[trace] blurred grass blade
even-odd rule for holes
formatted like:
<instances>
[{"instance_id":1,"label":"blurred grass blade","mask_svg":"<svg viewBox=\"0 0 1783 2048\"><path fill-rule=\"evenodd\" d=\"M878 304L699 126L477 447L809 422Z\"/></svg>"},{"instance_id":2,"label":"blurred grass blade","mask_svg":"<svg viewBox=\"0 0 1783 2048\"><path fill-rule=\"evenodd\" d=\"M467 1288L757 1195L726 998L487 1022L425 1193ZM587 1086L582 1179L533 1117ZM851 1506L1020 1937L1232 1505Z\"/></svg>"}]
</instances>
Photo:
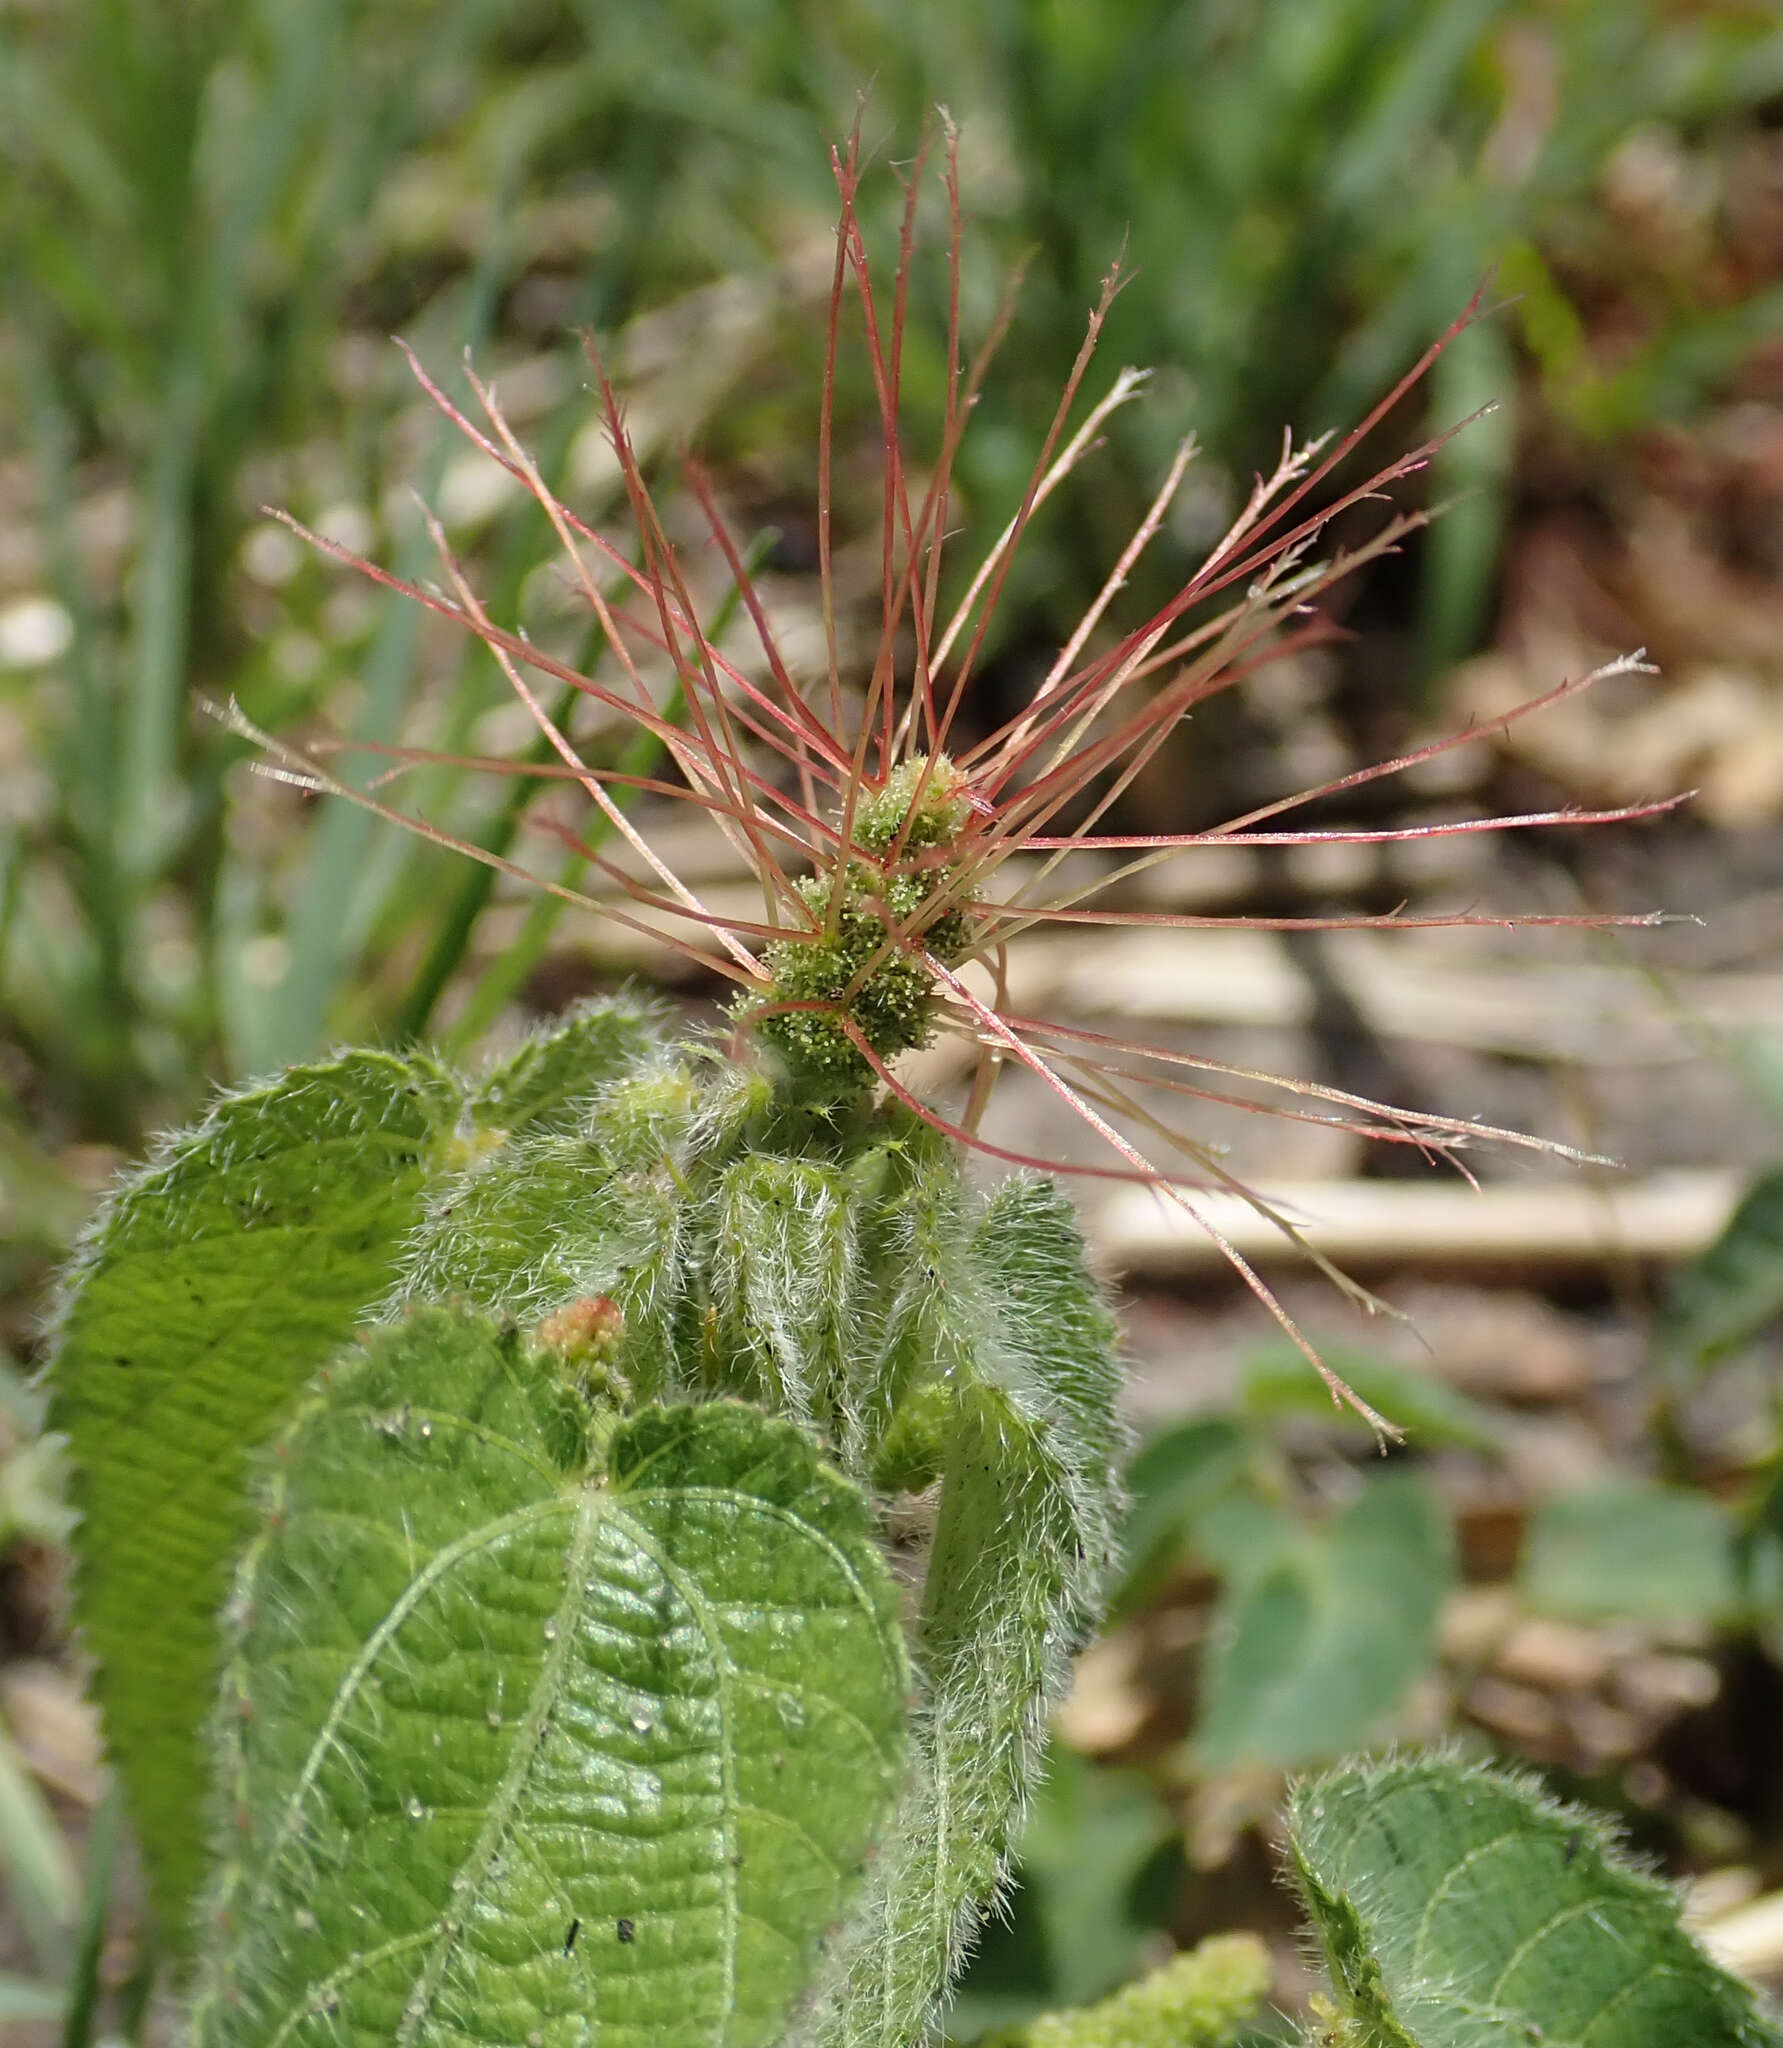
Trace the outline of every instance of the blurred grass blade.
<instances>
[{"instance_id":1,"label":"blurred grass blade","mask_svg":"<svg viewBox=\"0 0 1783 2048\"><path fill-rule=\"evenodd\" d=\"M269 67L272 87L252 126L252 155L231 165L229 203L219 230L202 249L202 266L181 307L172 360L157 405L157 428L148 470L137 581L129 744L124 757L123 846L127 863L138 872L158 868L181 819L176 767L185 709L198 471L218 360L253 278L248 253L329 90L343 12L341 0L309 0L306 6L262 11L262 24L277 31L279 46Z\"/></svg>"},{"instance_id":2,"label":"blurred grass blade","mask_svg":"<svg viewBox=\"0 0 1783 2048\"><path fill-rule=\"evenodd\" d=\"M0 2023L52 2022L61 2017L66 2003L65 1994L54 1986L25 1978L9 1972L0 1972Z\"/></svg>"},{"instance_id":3,"label":"blurred grass blade","mask_svg":"<svg viewBox=\"0 0 1783 2048\"><path fill-rule=\"evenodd\" d=\"M1432 409L1439 426L1471 418L1473 423L1439 450L1433 464L1434 496L1449 501L1425 538L1424 569L1419 596L1419 630L1424 684L1428 690L1447 668L1479 646L1494 593L1508 516L1515 437L1516 366L1507 333L1499 320L1477 321L1456 338L1432 372Z\"/></svg>"},{"instance_id":4,"label":"blurred grass blade","mask_svg":"<svg viewBox=\"0 0 1783 2048\"><path fill-rule=\"evenodd\" d=\"M121 1792L115 1781L108 1789L95 1815L87 1849L87 1877L68 1993L62 2048L90 2048L101 1992L100 1963L104 1951L121 1820Z\"/></svg>"},{"instance_id":5,"label":"blurred grass blade","mask_svg":"<svg viewBox=\"0 0 1783 2048\"><path fill-rule=\"evenodd\" d=\"M331 1001L351 957L354 927L368 912L363 884L376 841L392 830L346 799L326 799L312 841L303 885L288 926L288 964L281 982L245 1007L237 1071L259 1073L306 1058L325 1043ZM382 603L379 627L364 669L364 707L354 738L382 743L395 736L411 677L422 615L418 607L393 594ZM463 346L473 349L489 329L506 250L501 236L489 236L467 286L459 333ZM442 419L435 425L418 487L424 500L436 496L453 438L449 424ZM425 577L432 552L423 527L417 521L399 551L396 572L411 581ZM369 772L362 763L347 762L340 773L352 780Z\"/></svg>"},{"instance_id":6,"label":"blurred grass blade","mask_svg":"<svg viewBox=\"0 0 1783 2048\"><path fill-rule=\"evenodd\" d=\"M1507 8L1504 0L1449 0L1428 10L1421 30L1396 54L1376 88L1374 102L1330 162L1327 189L1328 200L1346 211L1381 205L1385 193L1401 179L1426 137L1439 125L1454 95L1457 77L1489 27ZM1367 11L1373 11L1377 0L1366 0Z\"/></svg>"},{"instance_id":7,"label":"blurred grass blade","mask_svg":"<svg viewBox=\"0 0 1783 2048\"><path fill-rule=\"evenodd\" d=\"M457 890L392 1027L392 1041L401 1048L413 1044L425 1034L439 1000L467 952L476 925L492 894L497 870L481 862L472 862L461 876ZM540 788L539 779L519 774L511 782L495 819L478 843L490 854L506 857ZM567 686L550 710L551 723L561 732L571 717L578 694ZM552 756L550 744L541 734L523 757L530 766L544 765ZM592 833L607 823L604 816L589 828ZM623 805L631 792L620 791L616 800ZM585 655L579 666L589 669L593 657Z\"/></svg>"},{"instance_id":8,"label":"blurred grass blade","mask_svg":"<svg viewBox=\"0 0 1783 2048\"><path fill-rule=\"evenodd\" d=\"M67 1957L67 1931L74 1917L81 1894L68 1847L42 1792L28 1770L10 1733L0 1724L0 1868L5 1874L6 1888L35 1953L46 1968L57 1969Z\"/></svg>"},{"instance_id":9,"label":"blurred grass blade","mask_svg":"<svg viewBox=\"0 0 1783 2048\"><path fill-rule=\"evenodd\" d=\"M46 1050L67 1072L71 1092L82 1096L98 1130L124 1140L135 1136L128 1100L135 999L125 971L125 936L131 912L117 856L120 815L117 699L102 671L103 658L75 536L76 500L73 427L32 321L22 316L16 325L15 362L25 400L32 452L43 494L43 531L51 588L73 626L66 667L72 696L70 725L55 765L64 830L75 857L73 880L88 944L64 943L49 958L60 992L45 1006L64 1030ZM7 928L0 945L0 988L12 985L11 927L16 904L9 874Z\"/></svg>"}]
</instances>

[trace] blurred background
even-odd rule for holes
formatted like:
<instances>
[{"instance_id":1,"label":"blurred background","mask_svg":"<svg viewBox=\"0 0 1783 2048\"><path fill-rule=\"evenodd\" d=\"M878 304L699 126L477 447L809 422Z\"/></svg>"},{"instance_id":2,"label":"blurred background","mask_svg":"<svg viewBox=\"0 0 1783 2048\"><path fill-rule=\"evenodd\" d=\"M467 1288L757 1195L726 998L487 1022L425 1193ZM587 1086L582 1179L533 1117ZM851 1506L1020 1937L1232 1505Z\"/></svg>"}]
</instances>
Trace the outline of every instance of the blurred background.
<instances>
[{"instance_id":1,"label":"blurred background","mask_svg":"<svg viewBox=\"0 0 1783 2048\"><path fill-rule=\"evenodd\" d=\"M574 330L598 333L647 462L699 446L791 639L815 619L814 441L834 204L826 150L856 118L881 162L910 156L940 103L961 123L968 329L982 335L1012 267L1027 266L1015 318L956 471L967 564L1014 512L1108 264L1129 266L1088 391L1145 364L1152 384L1042 519L1010 585L971 715L987 725L1035 681L1120 552L1185 431L1204 451L1129 596L1135 612L1179 585L1281 442L1360 417L1491 274L1509 307L1468 331L1371 449L1382 457L1492 402L1415 487L1454 509L1338 595L1345 643L1275 667L1198 719L1130 793L1122 829L1183 832L1507 707L1632 647L1658 664L1308 818L1363 826L1699 792L1664 825L1184 861L1136 901L1242 918L1415 908L1668 909L1703 919L1617 941L1492 932L1319 940L1244 930L1036 939L1017 961L1021 1005L1452 1114L1481 1115L1616 1156L1619 1172L1484 1161L1478 1195L1319 1126L1205 1123L1414 1326L1361 1325L1325 1284L1284 1268L1282 1293L1366 1397L1414 1427L1411 1449L1382 1461L1267 1337L1257 1309L1144 1203L1085 1198L1085 1223L1128 1312L1137 1449L1130 1579L1063 1712L1012 1915L989 1935L952 2019L957 2038L1107 1989L1175 1943L1241 1924L1273 1936L1285 2010L1309 1992L1269 1860L1282 1775L1372 1740L1445 1734L1528 1760L1617 1815L1692 1894L1723 1953L1762 1978L1783 1972L1783 1470L1776 1399L1783 1240L1783 24L1770 0L640 0L5 0L0 33L0 2017L23 2041L137 2036L145 1981L133 1885L66 1626L61 1479L32 1378L49 1276L114 1169L227 1083L353 1038L475 1044L628 978L660 981L700 1019L716 996L649 943L514 890L349 806L267 780L198 700L235 701L273 733L510 754L527 740L489 657L302 548L265 504L414 575L428 563L415 494L436 508L493 614L573 647L579 634L546 523L420 401L392 334L451 387L468 348L558 491L596 521L622 510ZM875 419L859 372L842 385L838 466L844 611L874 607ZM906 378L909 447L933 446L945 378L943 269L919 269ZM524 804L487 779L438 768L424 798L457 832L525 854ZM899 190L872 182L866 224L889 256ZM1000 1112L1032 1147L1047 1108L1015 1091Z\"/></svg>"}]
</instances>

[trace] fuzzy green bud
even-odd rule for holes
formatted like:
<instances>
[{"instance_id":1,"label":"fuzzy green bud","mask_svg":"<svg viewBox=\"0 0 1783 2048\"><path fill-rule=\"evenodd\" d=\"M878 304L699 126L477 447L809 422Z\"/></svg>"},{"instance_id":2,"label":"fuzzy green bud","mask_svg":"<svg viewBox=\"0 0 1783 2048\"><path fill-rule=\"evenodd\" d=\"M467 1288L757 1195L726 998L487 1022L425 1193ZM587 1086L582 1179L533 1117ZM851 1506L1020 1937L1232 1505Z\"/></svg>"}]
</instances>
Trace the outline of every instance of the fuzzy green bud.
<instances>
[{"instance_id":1,"label":"fuzzy green bud","mask_svg":"<svg viewBox=\"0 0 1783 2048\"><path fill-rule=\"evenodd\" d=\"M1221 2048L1256 2011L1269 1992L1273 1971L1266 1948L1255 1935L1239 1933L1213 1937L1098 2005L1085 2009L1045 2015L1026 2025L992 2037L996 2048Z\"/></svg>"},{"instance_id":2,"label":"fuzzy green bud","mask_svg":"<svg viewBox=\"0 0 1783 2048\"><path fill-rule=\"evenodd\" d=\"M916 853L956 842L972 816L961 775L945 754L934 757L916 756L894 769L882 789L858 806L854 823L854 844L867 853L883 855L892 850L902 832L905 851Z\"/></svg>"},{"instance_id":3,"label":"fuzzy green bud","mask_svg":"<svg viewBox=\"0 0 1783 2048\"><path fill-rule=\"evenodd\" d=\"M568 1382L573 1383L589 1406L607 1403L622 1407L631 1397L631 1385L618 1363L625 1334L625 1318L618 1303L605 1294L574 1299L541 1321L533 1333L533 1347Z\"/></svg>"},{"instance_id":4,"label":"fuzzy green bud","mask_svg":"<svg viewBox=\"0 0 1783 2048\"><path fill-rule=\"evenodd\" d=\"M838 886L834 872L798 883L798 893L822 928L821 934L775 941L764 948L763 963L774 987L771 997L750 999L737 1013L744 1022L759 1016L758 1030L800 1080L849 1093L872 1084L872 1069L840 1019L846 1017L881 1060L926 1044L932 1033L933 981L929 968L893 932L919 923L920 947L950 966L963 955L969 928L957 862L937 861L906 867L885 862L902 837L901 860L955 845L971 817L961 778L946 756L912 758L892 773L884 787L861 802L854 818L854 846L867 857L847 860ZM829 1007L776 1011L775 1003L807 1003ZM939 897L948 905L936 915L929 909Z\"/></svg>"},{"instance_id":5,"label":"fuzzy green bud","mask_svg":"<svg viewBox=\"0 0 1783 2048\"><path fill-rule=\"evenodd\" d=\"M884 1492L920 1492L934 1483L944 1468L948 1434L957 1414L953 1390L943 1381L930 1381L918 1388L897 1411L882 1441L872 1474L875 1486Z\"/></svg>"}]
</instances>

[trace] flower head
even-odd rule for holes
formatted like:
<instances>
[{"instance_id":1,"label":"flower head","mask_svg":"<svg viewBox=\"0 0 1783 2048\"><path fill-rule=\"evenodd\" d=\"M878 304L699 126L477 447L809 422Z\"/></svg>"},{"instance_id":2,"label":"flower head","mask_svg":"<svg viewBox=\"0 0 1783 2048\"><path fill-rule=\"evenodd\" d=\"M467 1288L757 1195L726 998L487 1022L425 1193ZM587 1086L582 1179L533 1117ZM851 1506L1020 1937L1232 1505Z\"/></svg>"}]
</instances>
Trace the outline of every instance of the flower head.
<instances>
[{"instance_id":1,"label":"flower head","mask_svg":"<svg viewBox=\"0 0 1783 2048\"><path fill-rule=\"evenodd\" d=\"M1348 486L1339 468L1482 307L1479 296L1351 433L1284 448L1224 536L1158 611L1122 631L1106 621L1136 562L1158 537L1194 452L1186 443L1105 583L1025 704L986 731L962 720L1011 563L1038 510L1094 448L1106 419L1142 389L1142 373L1126 370L1076 418L1120 271L1110 273L1016 513L950 609L943 606L953 465L1009 308L969 361L961 337L961 199L952 131L945 130L938 164L949 222L948 366L939 445L920 481L903 446L902 358L926 150L909 174L889 301L870 261L857 209L863 169L858 136L832 157L840 198L818 442L818 551L827 655L820 675L796 675L706 474L690 460L683 475L754 630L754 654L728 653L695 601L687 560L669 537L599 355L588 353L636 536L627 552L557 497L507 424L495 393L470 375L482 421L458 408L411 356L421 386L463 433L529 491L548 516L608 653L591 674L554 657L486 613L435 521L444 588L415 586L313 534L313 543L473 632L488 646L545 743L533 764L487 763L575 788L590 807L583 824L551 821L618 899L547 883L627 925L673 928L682 953L736 985L731 1025L812 1097L842 1099L881 1089L966 1146L1029 1166L1050 1162L990 1144L979 1125L999 1069L1022 1065L1101 1139L1104 1159L1071 1172L1145 1183L1197 1221L1342 1394L1256 1274L1197 1204L1208 1189L1237 1189L1295 1235L1174 1118L1195 1097L1324 1122L1449 1158L1479 1140L1540 1141L1016 1013L1003 998L1005 947L1040 925L1204 925L1222 920L1124 906L1119 885L1208 845L1305 846L1647 817L1666 805L1484 817L1399 830L1319 831L1276 822L1312 800L1382 778L1462 743L1464 732L1187 835L1130 837L1103 829L1126 790L1188 713L1270 662L1334 636L1316 601L1358 566L1390 552L1429 515L1392 506L1391 487L1426 465L1445 433ZM866 675L847 673L840 649L832 533L836 371L851 302L876 393L881 431L880 618ZM704 812L761 884L759 917L717 912L660 857L627 810L639 791ZM976 1050L979 1077L954 1119L912 1089L896 1063L940 1032L959 1034ZM288 772L341 792L510 872L525 870L331 776L316 760L258 736ZM1472 914L1266 920L1285 926L1647 922L1651 920ZM655 760L609 767L577 727L623 719L648 739ZM1375 502L1384 506L1373 534L1348 549L1318 550L1338 515ZM1062 864L1085 849L1115 856L1088 884L1064 884ZM1597 679L1563 680L1519 717Z\"/></svg>"}]
</instances>

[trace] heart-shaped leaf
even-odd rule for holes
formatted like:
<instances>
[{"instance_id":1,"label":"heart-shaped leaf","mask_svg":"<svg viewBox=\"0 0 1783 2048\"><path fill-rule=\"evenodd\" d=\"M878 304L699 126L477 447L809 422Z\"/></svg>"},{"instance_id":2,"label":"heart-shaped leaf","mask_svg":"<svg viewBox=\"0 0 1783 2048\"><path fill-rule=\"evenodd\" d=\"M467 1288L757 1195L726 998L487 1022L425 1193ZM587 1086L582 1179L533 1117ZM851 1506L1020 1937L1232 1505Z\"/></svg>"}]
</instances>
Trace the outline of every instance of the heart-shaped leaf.
<instances>
[{"instance_id":1,"label":"heart-shaped leaf","mask_svg":"<svg viewBox=\"0 0 1783 2048\"><path fill-rule=\"evenodd\" d=\"M653 1011L623 996L588 1002L523 1042L512 1055L480 1078L470 1105L473 1120L484 1129L512 1135L520 1131L567 1133L584 1126L593 1103L617 1081L660 1055L661 1041Z\"/></svg>"},{"instance_id":2,"label":"heart-shaped leaf","mask_svg":"<svg viewBox=\"0 0 1783 2048\"><path fill-rule=\"evenodd\" d=\"M72 1271L56 1361L53 1424L69 1436L77 1506L78 1615L96 1670L108 1746L126 1788L167 1939L178 1945L203 1871L203 1726L214 1699L221 1656L216 1620L248 1522L244 1480L250 1451L275 1428L298 1393L393 1283L403 1240L421 1217L425 1186L459 1114L459 1087L429 1060L360 1051L333 1062L291 1070L268 1087L223 1098L202 1125L178 1137L104 1209Z\"/></svg>"},{"instance_id":3,"label":"heart-shaped leaf","mask_svg":"<svg viewBox=\"0 0 1783 2048\"><path fill-rule=\"evenodd\" d=\"M223 1723L224 1867L195 2035L208 2048L360 2042L742 2047L777 2039L842 1914L901 1785L908 1675L891 1585L866 1502L796 1426L735 1402L652 1408L627 1421L588 1406L513 1335L466 1312L424 1310L341 1364L276 1451L265 1530L243 1562Z\"/></svg>"},{"instance_id":4,"label":"heart-shaped leaf","mask_svg":"<svg viewBox=\"0 0 1783 2048\"><path fill-rule=\"evenodd\" d=\"M1416 1474L1391 1473L1371 1479L1358 1499L1317 1530L1283 1526L1275 1552L1252 1536L1246 1559L1228 1555L1227 1589L1216 1617L1204 1671L1207 1700L1194 1748L1204 1769L1221 1770L1255 1763L1291 1768L1339 1755L1368 1739L1434 1659L1441 1606L1453 1578L1452 1532L1441 1502ZM1233 1510L1249 1504L1233 1500L1207 1533L1231 1535L1257 1525Z\"/></svg>"},{"instance_id":5,"label":"heart-shaped leaf","mask_svg":"<svg viewBox=\"0 0 1783 2048\"><path fill-rule=\"evenodd\" d=\"M1555 1803L1523 1779L1440 1755L1345 1768L1296 1788L1290 1807L1292 1866L1327 1957L1341 2012L1340 2038L1403 2048L1613 2048L1778 2048L1783 2037L1757 2015L1749 1991L1710 1962L1679 1927L1675 1897L1617 1857L1598 1818Z\"/></svg>"}]
</instances>

